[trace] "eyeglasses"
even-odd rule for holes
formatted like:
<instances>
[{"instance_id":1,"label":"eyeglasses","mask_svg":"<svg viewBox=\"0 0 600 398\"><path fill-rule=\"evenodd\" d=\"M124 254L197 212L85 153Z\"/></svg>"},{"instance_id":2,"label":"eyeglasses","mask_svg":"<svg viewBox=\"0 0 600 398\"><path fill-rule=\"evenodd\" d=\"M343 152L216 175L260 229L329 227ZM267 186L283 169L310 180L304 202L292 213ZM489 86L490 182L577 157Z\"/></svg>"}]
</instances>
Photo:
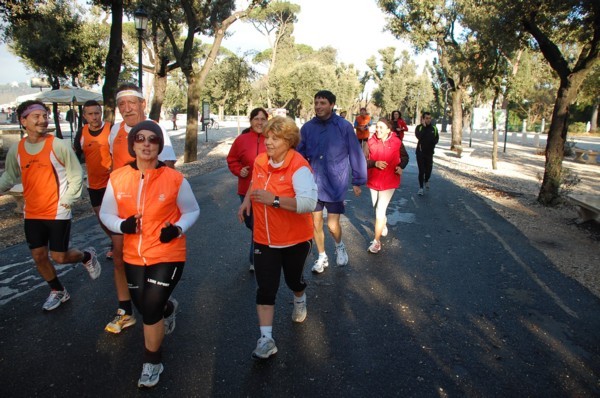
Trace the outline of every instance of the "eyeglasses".
<instances>
[{"instance_id":1,"label":"eyeglasses","mask_svg":"<svg viewBox=\"0 0 600 398\"><path fill-rule=\"evenodd\" d=\"M137 143L143 143L147 141L148 143L157 145L160 144L160 138L156 135L144 136L146 135L141 134L137 134L133 140Z\"/></svg>"}]
</instances>

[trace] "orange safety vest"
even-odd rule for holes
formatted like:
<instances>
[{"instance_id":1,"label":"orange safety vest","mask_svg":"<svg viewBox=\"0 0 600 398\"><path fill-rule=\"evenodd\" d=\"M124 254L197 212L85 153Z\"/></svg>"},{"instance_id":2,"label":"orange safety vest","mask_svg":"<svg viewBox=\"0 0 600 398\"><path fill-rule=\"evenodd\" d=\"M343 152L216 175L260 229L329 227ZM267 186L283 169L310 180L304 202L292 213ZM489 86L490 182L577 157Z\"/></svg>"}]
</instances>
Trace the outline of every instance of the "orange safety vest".
<instances>
[{"instance_id":1,"label":"orange safety vest","mask_svg":"<svg viewBox=\"0 0 600 398\"><path fill-rule=\"evenodd\" d=\"M160 233L166 222L173 224L182 216L177 203L177 199L184 176L179 172L163 165L156 169L147 170L143 173L131 166L122 167L112 172L110 178L118 210L118 217L125 219L132 215L141 214L140 223L140 232L136 234L124 234L123 258L126 263L134 265L150 265L166 262L180 262L186 260L186 239L184 235L167 243L160 242Z\"/></svg>"},{"instance_id":2,"label":"orange safety vest","mask_svg":"<svg viewBox=\"0 0 600 398\"><path fill-rule=\"evenodd\" d=\"M130 163L136 159L129 154L128 145L128 134L125 130L125 123L124 121L120 124L118 132L113 142L112 149L112 158L113 170L123 167L125 165Z\"/></svg>"},{"instance_id":3,"label":"orange safety vest","mask_svg":"<svg viewBox=\"0 0 600 398\"><path fill-rule=\"evenodd\" d=\"M260 244L275 246L289 246L310 240L314 234L312 217L310 213L299 214L295 212L262 204L253 203L254 229L253 228L254 241ZM281 167L273 168L269 163L268 154L262 153L256 159L252 176L252 184L249 191L263 189L271 192L280 197L295 197L292 178L294 173L302 167L310 167L307 161L295 150L290 149L287 154Z\"/></svg>"},{"instance_id":4,"label":"orange safety vest","mask_svg":"<svg viewBox=\"0 0 600 398\"><path fill-rule=\"evenodd\" d=\"M25 201L24 210L24 219L42 219L46 220L63 219L70 219L70 210L64 208L59 205L60 198L67 190L67 180L66 169L64 165L54 152L53 145L54 136L47 134L42 150L33 156L25 150L25 137L18 144L17 160L20 168L23 187L23 196Z\"/></svg>"},{"instance_id":5,"label":"orange safety vest","mask_svg":"<svg viewBox=\"0 0 600 398\"><path fill-rule=\"evenodd\" d=\"M355 128L357 136L358 139L361 140L368 139L370 134L369 130L363 130L358 127L362 128L367 127L371 119L372 118L368 115L363 116L359 114L356 118L357 127Z\"/></svg>"},{"instance_id":6,"label":"orange safety vest","mask_svg":"<svg viewBox=\"0 0 600 398\"><path fill-rule=\"evenodd\" d=\"M90 134L89 125L85 125L82 130L81 141L81 147L85 156L88 178L88 186L92 189L101 189L106 187L109 179L112 163L109 145L109 137L111 127L109 123L105 123L99 135L94 137Z\"/></svg>"}]
</instances>

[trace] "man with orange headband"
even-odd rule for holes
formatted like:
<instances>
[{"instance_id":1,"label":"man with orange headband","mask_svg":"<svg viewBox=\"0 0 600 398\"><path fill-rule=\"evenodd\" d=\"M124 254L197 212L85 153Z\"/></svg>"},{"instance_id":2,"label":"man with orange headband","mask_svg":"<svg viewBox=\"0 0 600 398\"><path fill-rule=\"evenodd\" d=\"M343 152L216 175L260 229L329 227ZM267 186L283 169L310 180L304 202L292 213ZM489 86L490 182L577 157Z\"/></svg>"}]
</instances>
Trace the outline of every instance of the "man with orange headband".
<instances>
[{"instance_id":1,"label":"man with orange headband","mask_svg":"<svg viewBox=\"0 0 600 398\"><path fill-rule=\"evenodd\" d=\"M101 266L97 259L95 250L91 247L83 250L69 249L69 243L72 213L71 204L80 197L82 188L82 170L76 155L69 144L47 133L48 129L48 109L41 101L25 101L17 107L17 116L27 135L19 142L11 147L6 158L5 171L0 178L0 192L5 192L14 186L20 177L23 185L24 209L24 227L26 240L39 273L50 286L51 293L43 305L44 310L51 311L70 299L70 295L61 283L49 256L57 263L62 264L82 262L92 279L96 279L100 275Z\"/></svg>"},{"instance_id":2,"label":"man with orange headband","mask_svg":"<svg viewBox=\"0 0 600 398\"><path fill-rule=\"evenodd\" d=\"M120 86L117 90L116 100L119 111L123 118L122 122L114 125L110 131L109 146L112 157L112 172L136 160L130 155L128 144L128 133L137 124L147 119L145 112L146 102L141 91L136 85L128 83ZM123 234L111 233L114 268L114 278L119 306L113 320L104 327L107 332L118 334L124 329L137 323L134 317L130 293L128 288L123 259ZM157 158L173 169L177 159L169 135L160 125L164 139L164 148Z\"/></svg>"}]
</instances>

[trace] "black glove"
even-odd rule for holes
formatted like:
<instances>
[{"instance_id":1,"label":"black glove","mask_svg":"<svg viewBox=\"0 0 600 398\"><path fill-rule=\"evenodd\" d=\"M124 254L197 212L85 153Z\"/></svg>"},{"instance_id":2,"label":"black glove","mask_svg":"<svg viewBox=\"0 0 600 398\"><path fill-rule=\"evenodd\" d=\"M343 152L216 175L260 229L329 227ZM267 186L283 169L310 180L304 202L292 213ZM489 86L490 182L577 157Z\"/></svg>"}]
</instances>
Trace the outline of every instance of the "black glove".
<instances>
[{"instance_id":1,"label":"black glove","mask_svg":"<svg viewBox=\"0 0 600 398\"><path fill-rule=\"evenodd\" d=\"M167 243L176 238L180 235L180 231L178 227L172 224L168 226L161 229L160 240L163 243Z\"/></svg>"},{"instance_id":2,"label":"black glove","mask_svg":"<svg viewBox=\"0 0 600 398\"><path fill-rule=\"evenodd\" d=\"M121 223L120 228L121 232L125 234L135 234L137 231L137 219L135 215L129 216L126 220Z\"/></svg>"}]
</instances>

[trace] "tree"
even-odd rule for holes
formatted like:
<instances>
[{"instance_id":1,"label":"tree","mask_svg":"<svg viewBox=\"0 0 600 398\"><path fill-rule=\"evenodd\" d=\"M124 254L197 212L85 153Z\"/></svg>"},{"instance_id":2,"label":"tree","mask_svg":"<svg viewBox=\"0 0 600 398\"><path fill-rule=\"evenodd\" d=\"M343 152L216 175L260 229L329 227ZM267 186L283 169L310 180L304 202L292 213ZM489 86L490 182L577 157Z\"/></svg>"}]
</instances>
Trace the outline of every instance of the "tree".
<instances>
[{"instance_id":1,"label":"tree","mask_svg":"<svg viewBox=\"0 0 600 398\"><path fill-rule=\"evenodd\" d=\"M545 205L553 205L561 202L559 193L562 177L562 164L568 129L569 107L576 100L579 90L588 74L593 70L600 60L600 2L593 0L542 0L526 2L515 2L507 0L482 2L486 12L496 16L504 25L503 32L518 34L522 32L530 35L533 47L539 50L558 77L559 81L545 153L546 157L544 177L537 201Z\"/></svg>"},{"instance_id":2,"label":"tree","mask_svg":"<svg viewBox=\"0 0 600 398\"><path fill-rule=\"evenodd\" d=\"M268 51L269 61L268 71L265 76L267 93L267 106L271 108L269 77L277 64L279 43L284 36L289 35L293 32L293 25L297 20L297 16L300 12L300 6L286 1L275 1L270 3L265 8L256 8L249 13L247 20L252 23L255 28L268 39L269 47L269 53Z\"/></svg>"},{"instance_id":3,"label":"tree","mask_svg":"<svg viewBox=\"0 0 600 398\"><path fill-rule=\"evenodd\" d=\"M248 15L251 10L260 5L265 5L268 1L253 0L245 10L234 12L235 0L225 0L217 2L209 2L189 0L181 0L172 2L154 1L148 4L147 10L159 20L162 27L169 40L175 58L185 76L188 85L187 102L187 123L184 156L185 163L197 160L197 145L198 115L200 107L200 92L207 75L214 63L226 31L235 21ZM215 35L211 48L199 70L194 61L195 54L194 39L197 34ZM183 43L179 43L176 33L181 23L185 23L187 32Z\"/></svg>"}]
</instances>

